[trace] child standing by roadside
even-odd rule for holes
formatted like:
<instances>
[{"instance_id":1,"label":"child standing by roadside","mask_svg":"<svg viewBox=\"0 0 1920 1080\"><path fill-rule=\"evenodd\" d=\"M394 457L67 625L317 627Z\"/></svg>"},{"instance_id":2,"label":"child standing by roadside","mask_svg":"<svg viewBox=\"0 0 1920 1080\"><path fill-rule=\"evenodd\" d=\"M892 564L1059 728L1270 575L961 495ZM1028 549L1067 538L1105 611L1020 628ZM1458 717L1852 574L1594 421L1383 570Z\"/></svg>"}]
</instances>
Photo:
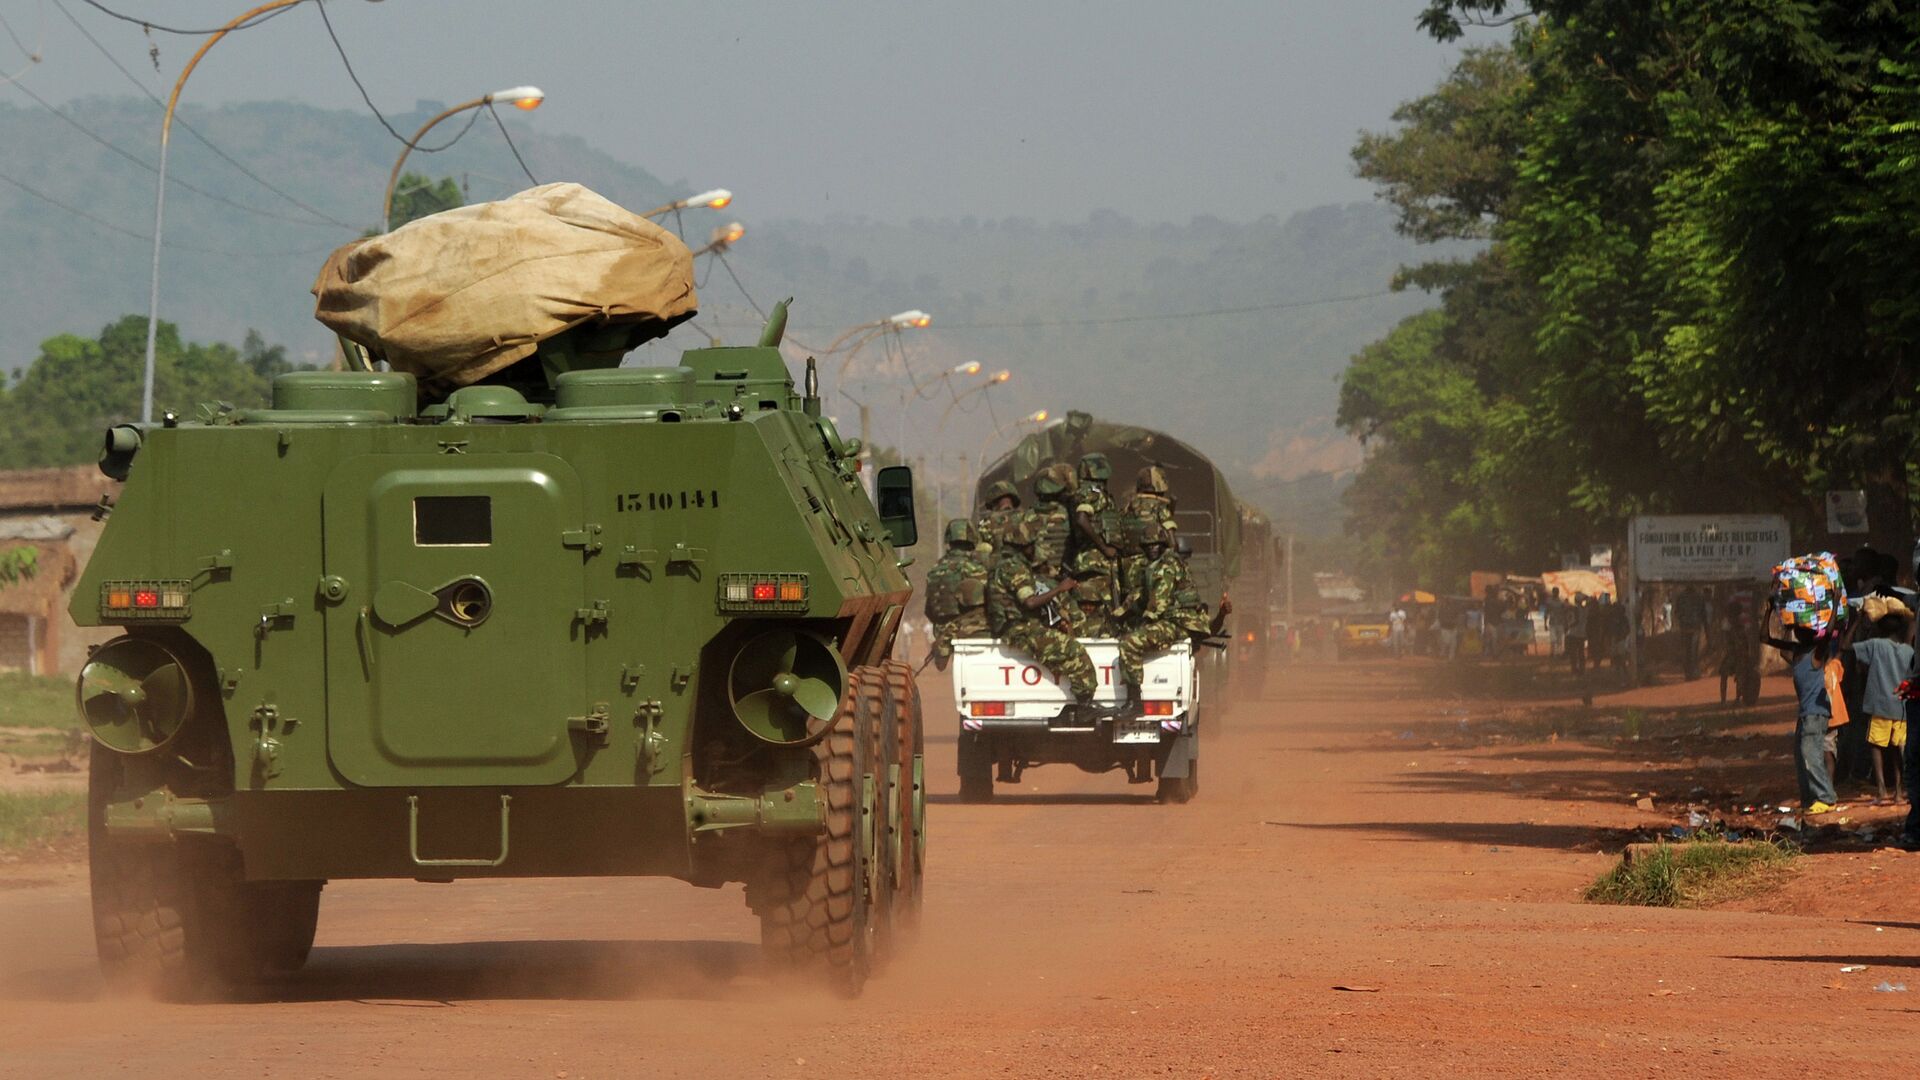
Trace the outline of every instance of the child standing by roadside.
<instances>
[{"instance_id":1,"label":"child standing by roadside","mask_svg":"<svg viewBox=\"0 0 1920 1080\"><path fill-rule=\"evenodd\" d=\"M1801 803L1806 815L1817 815L1832 812L1839 799L1833 788L1826 759L1826 736L1833 711L1828 692L1825 671L1828 635L1804 626L1791 627L1792 641L1767 636L1767 644L1780 650L1788 663L1798 699L1798 717L1794 743L1796 772Z\"/></svg>"},{"instance_id":2,"label":"child standing by roadside","mask_svg":"<svg viewBox=\"0 0 1920 1080\"><path fill-rule=\"evenodd\" d=\"M1869 718L1867 739L1878 796L1875 804L1887 803L1886 771L1893 771L1893 797L1895 804L1904 801L1903 758L1908 736L1904 704L1898 696L1898 688L1914 664L1914 649L1906 641L1912 612L1898 599L1868 596L1862 607L1877 636L1847 646L1865 671L1860 704Z\"/></svg>"}]
</instances>

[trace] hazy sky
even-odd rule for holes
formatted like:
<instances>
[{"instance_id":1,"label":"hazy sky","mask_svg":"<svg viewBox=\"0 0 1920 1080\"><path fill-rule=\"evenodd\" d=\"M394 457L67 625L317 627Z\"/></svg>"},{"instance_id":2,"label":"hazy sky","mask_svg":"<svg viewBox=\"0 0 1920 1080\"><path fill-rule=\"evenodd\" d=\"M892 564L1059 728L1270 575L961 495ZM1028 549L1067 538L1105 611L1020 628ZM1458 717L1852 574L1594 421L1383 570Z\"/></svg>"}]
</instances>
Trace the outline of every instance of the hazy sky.
<instances>
[{"instance_id":1,"label":"hazy sky","mask_svg":"<svg viewBox=\"0 0 1920 1080\"><path fill-rule=\"evenodd\" d=\"M1392 106L1433 86L1456 51L1423 38L1413 24L1422 0L1103 0L868 2L861 0L654 2L629 0L329 0L328 11L376 105L401 112L422 98L453 102L516 83L537 83L550 98L530 122L581 137L666 179L734 189L743 218L866 216L886 220L967 215L1076 219L1104 207L1138 218L1182 220L1201 212L1238 220L1371 196L1352 175L1347 152L1358 129L1385 126ZM314 10L301 9L221 42L192 78L186 99L200 104L279 97L363 111ZM7 26L45 58L24 77L52 100L132 90L48 0L0 0ZM161 74L156 74L144 34L75 0L57 0L149 84L168 87L198 40L156 33ZM217 25L247 8L251 0L101 0L109 8L186 27ZM21 54L0 34L0 79L22 70Z\"/></svg>"}]
</instances>

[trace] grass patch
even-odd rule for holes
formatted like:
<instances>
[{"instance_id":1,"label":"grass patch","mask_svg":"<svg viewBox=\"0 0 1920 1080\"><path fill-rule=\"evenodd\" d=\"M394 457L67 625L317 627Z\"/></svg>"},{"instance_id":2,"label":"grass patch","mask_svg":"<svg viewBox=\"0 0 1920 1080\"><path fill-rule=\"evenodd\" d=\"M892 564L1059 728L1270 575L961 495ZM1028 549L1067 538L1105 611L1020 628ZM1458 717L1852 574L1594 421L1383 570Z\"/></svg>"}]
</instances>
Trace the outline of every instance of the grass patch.
<instances>
[{"instance_id":1,"label":"grass patch","mask_svg":"<svg viewBox=\"0 0 1920 1080\"><path fill-rule=\"evenodd\" d=\"M1623 856L1620 864L1600 877L1587 889L1586 900L1595 903L1669 907L1702 907L1762 891L1778 883L1799 851L1788 845L1766 839L1737 843L1705 838L1678 844L1660 843Z\"/></svg>"},{"instance_id":2,"label":"grass patch","mask_svg":"<svg viewBox=\"0 0 1920 1080\"><path fill-rule=\"evenodd\" d=\"M80 725L74 702L74 684L69 678L54 676L34 676L19 672L0 672L0 726L74 728Z\"/></svg>"},{"instance_id":3,"label":"grass patch","mask_svg":"<svg viewBox=\"0 0 1920 1080\"><path fill-rule=\"evenodd\" d=\"M86 830L86 793L77 791L64 792L0 792L0 851L14 851L45 846L54 842L79 835Z\"/></svg>"}]
</instances>

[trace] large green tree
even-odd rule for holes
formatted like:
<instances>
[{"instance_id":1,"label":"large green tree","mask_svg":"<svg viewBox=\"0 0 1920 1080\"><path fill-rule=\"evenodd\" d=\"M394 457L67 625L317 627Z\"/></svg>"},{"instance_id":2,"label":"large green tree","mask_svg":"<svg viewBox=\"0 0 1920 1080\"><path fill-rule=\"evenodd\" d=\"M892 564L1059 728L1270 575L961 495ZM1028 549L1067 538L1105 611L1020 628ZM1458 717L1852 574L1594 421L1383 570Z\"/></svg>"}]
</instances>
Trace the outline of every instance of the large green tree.
<instances>
[{"instance_id":1,"label":"large green tree","mask_svg":"<svg viewBox=\"0 0 1920 1080\"><path fill-rule=\"evenodd\" d=\"M101 432L110 425L138 418L144 374L145 317L129 315L105 327L95 339L65 333L43 342L39 357L20 372L0 402L0 469L86 463L98 458ZM162 321L156 332L155 406L191 417L200 402L226 402L237 407L260 407L268 403L270 374L289 368L282 353L250 334L246 356L225 344L184 343L174 325Z\"/></svg>"},{"instance_id":2,"label":"large green tree","mask_svg":"<svg viewBox=\"0 0 1920 1080\"><path fill-rule=\"evenodd\" d=\"M1867 487L1876 547L1905 551L1913 534L1910 474L1920 424L1915 345L1920 329L1920 132L1913 119L1920 100L1920 7L1883 0L1542 0L1525 8L1499 0L1432 0L1421 25L1446 40L1472 23L1513 25L1510 49L1471 49L1441 88L1397 112L1398 131L1363 137L1355 152L1361 169L1401 211L1403 229L1420 240L1484 236L1488 248L1472 262L1416 268L1405 280L1443 291L1446 326L1423 364L1470 369L1490 410L1473 481L1462 490L1475 529L1519 528L1490 547L1517 556L1544 543L1615 537L1626 515L1646 510L1782 510L1809 524L1825 487ZM1377 421L1375 404L1357 391L1342 403L1350 429L1382 436L1376 476L1356 485L1355 524L1363 531L1388 528L1377 495L1390 476L1438 491L1457 484L1457 464ZM1530 482L1538 516L1500 518L1501 486ZM1462 335L1474 324L1497 328L1479 361L1462 354ZM1380 361L1363 352L1350 384ZM1410 406L1439 416L1448 406L1438 400Z\"/></svg>"}]
</instances>

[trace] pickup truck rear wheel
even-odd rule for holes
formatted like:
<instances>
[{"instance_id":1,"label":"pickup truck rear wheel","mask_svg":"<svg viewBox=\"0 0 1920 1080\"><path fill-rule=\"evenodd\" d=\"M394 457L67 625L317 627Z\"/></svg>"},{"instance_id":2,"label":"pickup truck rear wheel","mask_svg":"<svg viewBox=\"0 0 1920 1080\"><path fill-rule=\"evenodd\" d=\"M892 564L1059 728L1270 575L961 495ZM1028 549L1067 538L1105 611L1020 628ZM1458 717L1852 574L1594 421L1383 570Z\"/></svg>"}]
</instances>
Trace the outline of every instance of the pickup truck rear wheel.
<instances>
[{"instance_id":1,"label":"pickup truck rear wheel","mask_svg":"<svg viewBox=\"0 0 1920 1080\"><path fill-rule=\"evenodd\" d=\"M816 836L783 844L777 851L774 864L748 884L748 903L760 918L763 949L773 963L822 974L833 988L847 997L858 996L871 969L873 941L868 902L874 878L869 861L869 825L874 819L874 792L869 761L870 738L862 719L860 686L878 674L866 666L852 671L829 732L814 745L812 771L825 812L825 829Z\"/></svg>"},{"instance_id":2,"label":"pickup truck rear wheel","mask_svg":"<svg viewBox=\"0 0 1920 1080\"><path fill-rule=\"evenodd\" d=\"M984 735L962 732L959 737L957 751L959 782L959 798L962 803L984 803L992 800L994 786L993 774L994 766L990 747Z\"/></svg>"}]
</instances>

